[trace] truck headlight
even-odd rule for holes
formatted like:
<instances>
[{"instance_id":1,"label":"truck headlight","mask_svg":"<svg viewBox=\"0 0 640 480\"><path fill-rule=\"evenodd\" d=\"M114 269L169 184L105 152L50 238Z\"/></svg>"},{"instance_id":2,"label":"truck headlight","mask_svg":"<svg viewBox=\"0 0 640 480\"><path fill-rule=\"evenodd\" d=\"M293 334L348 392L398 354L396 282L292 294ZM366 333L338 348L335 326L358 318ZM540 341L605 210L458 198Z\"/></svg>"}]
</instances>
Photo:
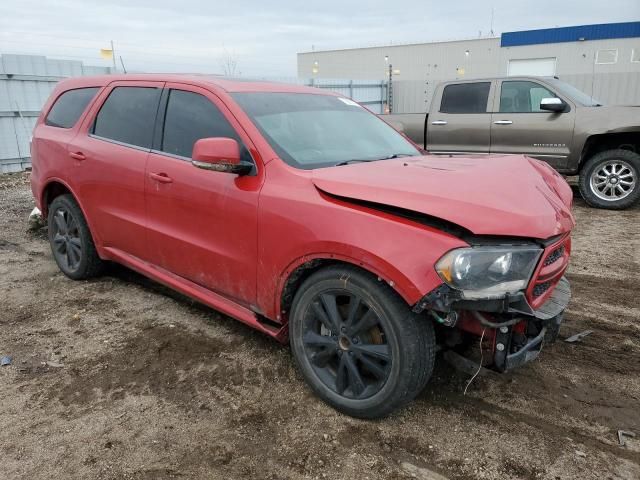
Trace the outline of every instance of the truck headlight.
<instances>
[{"instance_id":1,"label":"truck headlight","mask_svg":"<svg viewBox=\"0 0 640 480\"><path fill-rule=\"evenodd\" d=\"M520 291L526 287L531 277L542 252L541 248L530 246L515 246L499 247L484 246L455 249L445 254L436 264L436 270L444 282L451 287L461 291L464 299L487 299L502 298L508 293Z\"/></svg>"}]
</instances>

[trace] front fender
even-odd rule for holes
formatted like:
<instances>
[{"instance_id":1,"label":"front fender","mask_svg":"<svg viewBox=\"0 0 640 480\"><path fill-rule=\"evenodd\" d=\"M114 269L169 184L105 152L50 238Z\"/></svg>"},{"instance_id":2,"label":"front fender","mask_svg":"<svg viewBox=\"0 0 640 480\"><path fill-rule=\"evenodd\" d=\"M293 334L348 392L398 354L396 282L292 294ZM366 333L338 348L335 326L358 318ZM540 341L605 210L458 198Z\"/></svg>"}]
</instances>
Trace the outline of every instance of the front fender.
<instances>
[{"instance_id":1,"label":"front fender","mask_svg":"<svg viewBox=\"0 0 640 480\"><path fill-rule=\"evenodd\" d=\"M282 312L282 295L291 276L298 268L315 260L325 260L342 262L356 266L375 275L382 281L386 282L392 288L411 306L421 298L422 293L418 285L392 264L372 253L356 247L349 247L339 244L333 244L322 246L326 248L322 251L309 252L295 259L279 275L280 281L275 292L274 305L275 312Z\"/></svg>"},{"instance_id":2,"label":"front fender","mask_svg":"<svg viewBox=\"0 0 640 480\"><path fill-rule=\"evenodd\" d=\"M449 250L469 245L463 240L434 227L364 206L327 197L318 191L303 172L294 175L274 169L270 163L269 178L261 192L258 220L257 287L256 308L269 319L280 322L282 292L291 273L301 265L315 259L334 259L358 266L388 282L409 305L413 305L426 293L442 283L434 267L437 260Z\"/></svg>"}]
</instances>

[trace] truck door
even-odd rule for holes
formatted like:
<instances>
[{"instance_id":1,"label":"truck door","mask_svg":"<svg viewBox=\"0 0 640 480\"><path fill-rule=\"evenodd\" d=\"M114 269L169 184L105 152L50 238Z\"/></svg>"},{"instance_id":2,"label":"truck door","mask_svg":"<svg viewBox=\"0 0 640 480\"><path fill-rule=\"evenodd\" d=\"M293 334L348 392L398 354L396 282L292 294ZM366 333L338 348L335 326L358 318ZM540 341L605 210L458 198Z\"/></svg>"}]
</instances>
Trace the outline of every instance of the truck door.
<instances>
[{"instance_id":1,"label":"truck door","mask_svg":"<svg viewBox=\"0 0 640 480\"><path fill-rule=\"evenodd\" d=\"M541 110L540 105L542 98L558 98L567 102L547 86L532 80L501 80L499 84L499 93L494 102L491 130L491 153L504 153L523 154L546 161L556 169L565 169L573 136L575 113L575 109L568 102L565 112L552 112Z\"/></svg>"},{"instance_id":2,"label":"truck door","mask_svg":"<svg viewBox=\"0 0 640 480\"><path fill-rule=\"evenodd\" d=\"M433 153L464 153L468 152L489 153L490 145L491 114L488 107L492 104L492 81L464 82L452 84L448 84L436 94L433 105L439 105L438 111L429 114L427 129L427 150Z\"/></svg>"}]
</instances>

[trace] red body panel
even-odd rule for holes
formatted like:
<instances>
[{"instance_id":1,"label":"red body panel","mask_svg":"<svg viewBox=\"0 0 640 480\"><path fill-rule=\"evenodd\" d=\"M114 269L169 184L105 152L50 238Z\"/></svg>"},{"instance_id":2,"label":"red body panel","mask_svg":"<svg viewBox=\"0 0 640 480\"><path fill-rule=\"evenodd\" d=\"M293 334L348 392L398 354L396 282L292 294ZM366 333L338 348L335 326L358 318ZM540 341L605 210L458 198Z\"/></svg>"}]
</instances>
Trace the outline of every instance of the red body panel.
<instances>
[{"instance_id":1,"label":"red body panel","mask_svg":"<svg viewBox=\"0 0 640 480\"><path fill-rule=\"evenodd\" d=\"M569 232L575 224L570 212L571 190L555 172L525 157L437 158L429 156L311 170L293 169L280 159L228 93L236 91L262 91L326 93L304 87L263 83L239 82L209 77L170 75L129 75L74 79L61 82L44 109L34 131L32 188L38 204L44 212L43 195L50 182L61 182L73 193L85 213L101 258L116 260L283 340L286 333L263 326L256 313L285 324L280 303L284 286L293 270L314 258L335 259L362 266L391 285L411 305L442 283L433 266L446 251L467 245L463 240L438 229L380 211L353 200L392 206L446 220L476 234L544 239ZM186 159L115 143L89 135L90 124L114 85L126 83L146 86L162 84L203 94L221 110L252 154L256 164L255 175L241 176L197 169ZM64 90L86 86L103 87L72 130L46 126L43 120L56 97Z\"/></svg>"}]
</instances>

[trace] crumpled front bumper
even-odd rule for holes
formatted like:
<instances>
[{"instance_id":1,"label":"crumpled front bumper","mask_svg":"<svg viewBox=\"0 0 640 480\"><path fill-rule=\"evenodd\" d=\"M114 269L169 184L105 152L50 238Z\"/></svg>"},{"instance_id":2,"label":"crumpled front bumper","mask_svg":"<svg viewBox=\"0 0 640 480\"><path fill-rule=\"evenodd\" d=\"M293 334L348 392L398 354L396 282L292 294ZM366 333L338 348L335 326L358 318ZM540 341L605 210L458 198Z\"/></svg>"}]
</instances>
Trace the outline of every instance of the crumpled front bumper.
<instances>
[{"instance_id":1,"label":"crumpled front bumper","mask_svg":"<svg viewBox=\"0 0 640 480\"><path fill-rule=\"evenodd\" d=\"M571 296L570 284L566 277L562 277L545 303L535 310L527 300L524 291L508 295L504 298L487 300L467 300L462 298L460 292L450 287L444 283L430 292L414 305L413 309L414 313L420 313L426 309L442 312L460 311L465 310L493 313L502 313L517 314L534 317L543 320L553 318L563 311L569 303Z\"/></svg>"},{"instance_id":2,"label":"crumpled front bumper","mask_svg":"<svg viewBox=\"0 0 640 480\"><path fill-rule=\"evenodd\" d=\"M571 300L571 290L569 281L562 277L547 300L535 310L529 303L522 293L511 295L504 299L487 301L470 301L461 299L454 290L440 288L426 296L414 307L414 311L421 311L428 308L443 312L484 312L471 322L468 315L457 323L457 327L477 336L483 329L487 333L484 337L492 340L493 356L492 368L502 372L516 368L537 358L545 342L554 339L563 320L563 313ZM517 326L524 321L524 332L522 325ZM494 314L487 317L485 313Z\"/></svg>"}]
</instances>

